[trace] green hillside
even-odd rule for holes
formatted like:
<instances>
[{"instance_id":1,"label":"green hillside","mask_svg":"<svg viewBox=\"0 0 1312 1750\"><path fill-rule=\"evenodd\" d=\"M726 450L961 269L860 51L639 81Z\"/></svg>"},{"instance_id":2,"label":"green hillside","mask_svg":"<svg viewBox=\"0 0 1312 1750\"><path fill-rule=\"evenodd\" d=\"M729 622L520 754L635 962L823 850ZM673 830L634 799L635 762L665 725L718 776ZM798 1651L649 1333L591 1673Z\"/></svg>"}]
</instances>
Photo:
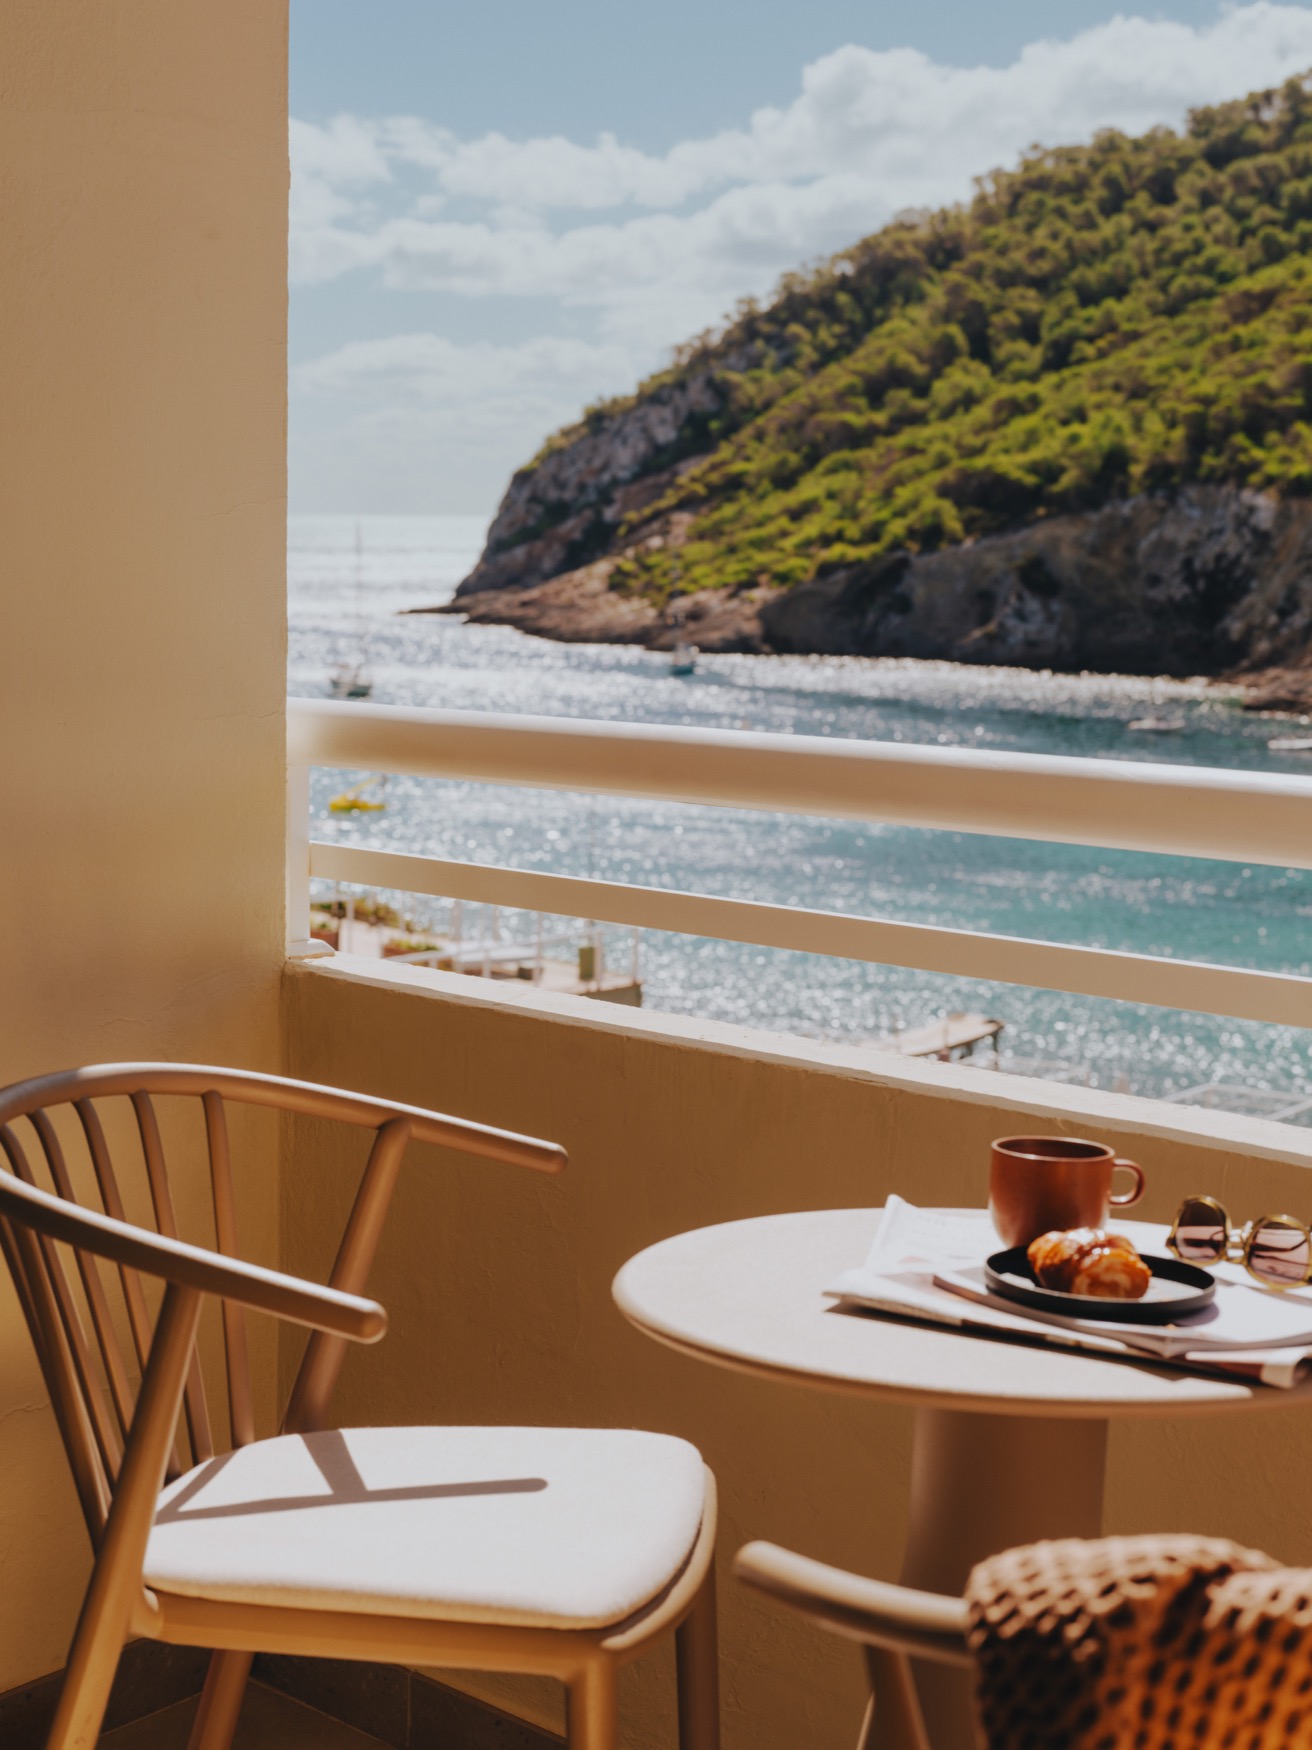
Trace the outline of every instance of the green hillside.
<instances>
[{"instance_id":1,"label":"green hillside","mask_svg":"<svg viewBox=\"0 0 1312 1750\"><path fill-rule=\"evenodd\" d=\"M1302 81L1192 115L1183 135L1162 128L1138 139L1105 132L1091 145L1033 152L1017 169L987 177L968 206L895 223L813 272L788 278L767 308L744 307L724 333L695 342L627 402L607 404L552 441L532 468L693 373L711 373L717 410L689 421L648 471L700 455L657 499L607 531L609 551L623 553L610 585L659 600L676 591L796 582L895 550L920 552L1004 527L1187 482L1251 484L1298 496L1312 489L1312 81ZM685 538L653 550L629 545L633 535L675 509L694 513Z\"/></svg>"}]
</instances>

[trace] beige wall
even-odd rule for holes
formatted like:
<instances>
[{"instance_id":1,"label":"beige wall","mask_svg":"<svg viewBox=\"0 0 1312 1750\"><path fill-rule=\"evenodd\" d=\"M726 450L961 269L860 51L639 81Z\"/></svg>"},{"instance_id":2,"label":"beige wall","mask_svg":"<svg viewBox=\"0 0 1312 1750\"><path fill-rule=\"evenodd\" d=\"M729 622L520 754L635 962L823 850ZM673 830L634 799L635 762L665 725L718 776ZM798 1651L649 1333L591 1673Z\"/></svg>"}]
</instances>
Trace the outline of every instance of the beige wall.
<instances>
[{"instance_id":1,"label":"beige wall","mask_svg":"<svg viewBox=\"0 0 1312 1750\"><path fill-rule=\"evenodd\" d=\"M284 686L286 85L285 5L260 0L8 0L0 62L0 591L3 952L0 956L0 1081L81 1061L163 1056L275 1067L281 938L282 743ZM87 1556L39 1381L7 1285L0 1297L0 1558L8 1607L0 1618L0 1690L62 1663ZM250 1161L251 1231L261 1252L276 1245L272 1160Z\"/></svg>"},{"instance_id":2,"label":"beige wall","mask_svg":"<svg viewBox=\"0 0 1312 1750\"><path fill-rule=\"evenodd\" d=\"M347 1421L465 1420L631 1424L677 1432L696 1440L721 1479L724 1555L757 1535L888 1578L899 1568L908 1478L911 1412L746 1379L676 1356L635 1333L612 1306L609 1282L626 1257L663 1236L706 1223L792 1208L878 1204L891 1189L930 1204L982 1203L989 1139L1065 1115L1138 1157L1150 1172L1146 1216L1166 1219L1185 1190L1212 1189L1238 1210L1309 1209L1310 1137L1274 1126L937 1065L876 1067L878 1057L524 993L493 994L478 981L342 961L289 970L286 994L292 1072L544 1135L567 1145L571 1165L558 1181L416 1149L400 1189L374 1284L393 1318L386 1342L349 1360L338 1410ZM1233 1535L1295 1562L1312 1563L1312 1475L1305 1462L1310 1412L1278 1407L1266 1414L1120 1426L1113 1431L1106 1506L1110 1530L1192 1529ZM723 1620L727 1750L845 1750L855 1737L861 1683L852 1650L799 1629L724 1584ZM358 1150L313 1132L299 1138L284 1178L284 1259L292 1269L325 1270L360 1162ZM668 1670L630 1673L625 1743L638 1750L671 1743ZM512 1685L500 1693L550 1719L553 1695Z\"/></svg>"}]
</instances>

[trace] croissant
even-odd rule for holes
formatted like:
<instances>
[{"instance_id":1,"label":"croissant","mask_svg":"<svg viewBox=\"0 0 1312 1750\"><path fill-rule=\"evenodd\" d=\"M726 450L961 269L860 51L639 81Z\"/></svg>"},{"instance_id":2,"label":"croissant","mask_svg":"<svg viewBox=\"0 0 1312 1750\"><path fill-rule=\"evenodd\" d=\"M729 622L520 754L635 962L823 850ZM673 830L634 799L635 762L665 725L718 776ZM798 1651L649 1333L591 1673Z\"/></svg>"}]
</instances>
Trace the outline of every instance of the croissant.
<instances>
[{"instance_id":1,"label":"croissant","mask_svg":"<svg viewBox=\"0 0 1312 1750\"><path fill-rule=\"evenodd\" d=\"M1067 1231L1052 1231L1031 1242L1026 1255L1041 1285L1055 1291L1113 1299L1137 1300L1143 1297L1151 1280L1150 1271L1128 1238L1096 1228L1080 1228Z\"/></svg>"}]
</instances>

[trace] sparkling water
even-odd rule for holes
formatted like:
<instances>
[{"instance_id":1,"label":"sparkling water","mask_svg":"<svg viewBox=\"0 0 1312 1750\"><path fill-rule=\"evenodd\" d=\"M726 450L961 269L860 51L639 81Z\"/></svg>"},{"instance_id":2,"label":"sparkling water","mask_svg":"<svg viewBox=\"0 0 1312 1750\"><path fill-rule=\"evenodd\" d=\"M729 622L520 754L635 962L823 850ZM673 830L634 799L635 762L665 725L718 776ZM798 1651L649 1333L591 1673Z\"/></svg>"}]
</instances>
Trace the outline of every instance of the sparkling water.
<instances>
[{"instance_id":1,"label":"sparkling water","mask_svg":"<svg viewBox=\"0 0 1312 1750\"><path fill-rule=\"evenodd\" d=\"M671 676L667 655L623 646L567 645L401 610L446 601L479 552L486 524L475 518L300 517L290 520L290 694L322 698L335 665L365 659L378 703L568 716L1311 773L1312 757L1270 753L1267 739L1291 727L1244 715L1233 698L1203 682L1059 675L928 662L818 657L700 656L693 677ZM1312 973L1312 874L1255 865L1105 851L878 825L407 778L388 779L384 814L330 817L326 801L360 774L314 774L315 836L459 859L1279 971ZM1249 1091L1217 1103L1268 1109L1263 1093L1312 1098L1308 1033L1014 987L648 932L642 943L643 1006L831 1040L868 1041L966 1009L1003 1020L1001 1065L1159 1096L1218 1081ZM414 920L439 928L449 917L440 901L405 900ZM1127 725L1148 715L1183 721L1175 734L1136 734ZM531 943L534 921L504 916L501 927ZM610 951L618 968L629 951L616 932ZM465 907L466 934L480 928Z\"/></svg>"}]
</instances>

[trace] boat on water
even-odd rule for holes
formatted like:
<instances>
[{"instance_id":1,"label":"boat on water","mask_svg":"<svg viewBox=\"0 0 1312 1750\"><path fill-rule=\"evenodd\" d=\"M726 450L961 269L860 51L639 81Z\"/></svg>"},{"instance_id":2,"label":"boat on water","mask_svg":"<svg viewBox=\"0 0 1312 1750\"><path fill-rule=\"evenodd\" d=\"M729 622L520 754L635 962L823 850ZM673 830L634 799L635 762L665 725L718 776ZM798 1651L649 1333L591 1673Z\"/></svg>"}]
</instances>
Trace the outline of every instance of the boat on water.
<instances>
[{"instance_id":1,"label":"boat on water","mask_svg":"<svg viewBox=\"0 0 1312 1750\"><path fill-rule=\"evenodd\" d=\"M1186 728L1186 720L1182 717L1166 717L1158 715L1151 715L1132 720L1126 725L1128 732L1165 734L1181 732Z\"/></svg>"},{"instance_id":2,"label":"boat on water","mask_svg":"<svg viewBox=\"0 0 1312 1750\"><path fill-rule=\"evenodd\" d=\"M1269 751L1280 753L1312 753L1312 737L1284 736L1268 739L1267 746Z\"/></svg>"},{"instance_id":3,"label":"boat on water","mask_svg":"<svg viewBox=\"0 0 1312 1750\"><path fill-rule=\"evenodd\" d=\"M685 677L694 675L699 649L686 635L686 605L677 599L668 610L668 623L673 630L674 641L670 649L669 671L672 676ZM679 568L675 566L672 576L676 583L679 576Z\"/></svg>"},{"instance_id":4,"label":"boat on water","mask_svg":"<svg viewBox=\"0 0 1312 1750\"><path fill-rule=\"evenodd\" d=\"M368 700L372 693L372 680L361 663L342 663L331 672L329 683L329 696L335 699L346 700Z\"/></svg>"},{"instance_id":5,"label":"boat on water","mask_svg":"<svg viewBox=\"0 0 1312 1750\"><path fill-rule=\"evenodd\" d=\"M372 696L373 681L367 666L368 640L364 625L363 598L363 547L361 526L357 521L355 533L355 637L359 647L358 656L338 662L329 675L329 697L338 700L367 700Z\"/></svg>"}]
</instances>

